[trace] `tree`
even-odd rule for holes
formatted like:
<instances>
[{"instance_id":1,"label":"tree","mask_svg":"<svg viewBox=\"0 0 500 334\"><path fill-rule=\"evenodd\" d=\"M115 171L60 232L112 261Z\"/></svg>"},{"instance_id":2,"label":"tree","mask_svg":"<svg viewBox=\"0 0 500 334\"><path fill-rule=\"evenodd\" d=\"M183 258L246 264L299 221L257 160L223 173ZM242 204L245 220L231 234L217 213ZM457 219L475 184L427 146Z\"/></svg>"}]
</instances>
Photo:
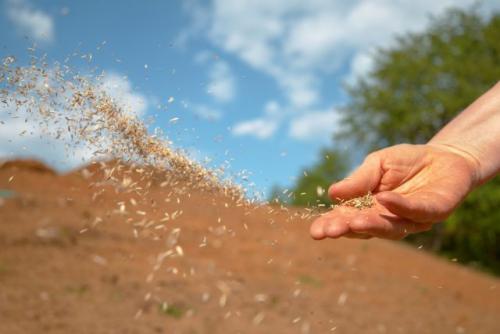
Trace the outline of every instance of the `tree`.
<instances>
[{"instance_id":1,"label":"tree","mask_svg":"<svg viewBox=\"0 0 500 334\"><path fill-rule=\"evenodd\" d=\"M348 157L336 150L332 149L323 149L320 153L318 161L311 167L304 170L302 174L298 177L297 182L293 190L293 196L291 200L291 205L302 206L307 206L330 205L331 203L327 195L327 190L331 183L345 177L349 167Z\"/></svg>"},{"instance_id":2,"label":"tree","mask_svg":"<svg viewBox=\"0 0 500 334\"><path fill-rule=\"evenodd\" d=\"M329 206L331 203L326 193L328 188L331 183L344 177L348 171L350 165L347 155L335 149L322 149L317 160L310 168L305 168L297 178L297 182L293 188L288 190L278 186L274 186L271 192L270 199L271 202L277 199L279 202L296 206L321 206Z\"/></svg>"},{"instance_id":3,"label":"tree","mask_svg":"<svg viewBox=\"0 0 500 334\"><path fill-rule=\"evenodd\" d=\"M468 13L462 10L451 10L442 17L433 18L427 32L408 34L397 38L394 46L387 49L379 49L374 56L374 69L347 89L351 99L343 111L344 130L340 135L351 138L374 149L403 142L422 143L426 142L441 128L479 96L500 79L500 14L495 14L487 21L474 11Z\"/></svg>"},{"instance_id":4,"label":"tree","mask_svg":"<svg viewBox=\"0 0 500 334\"><path fill-rule=\"evenodd\" d=\"M425 32L408 34L398 37L392 47L375 51L373 70L346 88L350 96L350 101L342 110L342 122L344 130L340 136L361 144L369 150L405 142L414 143L425 143L441 128L457 114L500 79L500 14L494 14L488 19L482 18L475 9L469 11L453 9L441 17L434 18ZM500 274L500 180L498 176L488 184L472 193L458 210L442 225L430 232L410 238L415 242L432 244L436 250L464 261L477 263Z\"/></svg>"}]
</instances>

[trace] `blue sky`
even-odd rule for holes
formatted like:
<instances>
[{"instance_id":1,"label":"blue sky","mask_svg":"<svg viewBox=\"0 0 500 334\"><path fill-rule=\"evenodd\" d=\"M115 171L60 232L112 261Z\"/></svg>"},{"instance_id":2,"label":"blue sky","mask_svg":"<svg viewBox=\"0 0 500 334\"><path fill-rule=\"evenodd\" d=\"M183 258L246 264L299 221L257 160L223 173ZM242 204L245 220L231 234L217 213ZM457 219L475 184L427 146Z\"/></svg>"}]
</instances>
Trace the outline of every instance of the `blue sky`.
<instances>
[{"instance_id":1,"label":"blue sky","mask_svg":"<svg viewBox=\"0 0 500 334\"><path fill-rule=\"evenodd\" d=\"M463 0L384 1L378 0L337 1L331 0L177 1L62 1L4 0L0 2L0 56L15 55L21 62L28 57L26 49L35 41L40 52L46 52L51 60L62 61L76 52L69 63L84 71L96 66L108 73L106 86L111 94L131 106L141 118L157 117L152 127L162 128L176 146L188 150L197 160L207 156L217 164L230 159L233 172L248 170L258 190L267 191L273 184L290 185L303 168L315 161L322 146L332 145L331 134L339 130L337 109L347 100L341 84L369 71L373 52L376 47L390 45L395 34L422 30L426 25L430 14L439 14L451 5L467 7L475 1ZM63 143L36 136L17 138L18 125L0 114L5 124L0 126L0 156L35 156L62 168L79 164L86 155L66 157ZM496 1L484 1L480 10L486 14L500 7ZM92 54L92 62L88 64L80 58L84 54ZM180 118L175 125L168 121L174 117Z\"/></svg>"}]
</instances>

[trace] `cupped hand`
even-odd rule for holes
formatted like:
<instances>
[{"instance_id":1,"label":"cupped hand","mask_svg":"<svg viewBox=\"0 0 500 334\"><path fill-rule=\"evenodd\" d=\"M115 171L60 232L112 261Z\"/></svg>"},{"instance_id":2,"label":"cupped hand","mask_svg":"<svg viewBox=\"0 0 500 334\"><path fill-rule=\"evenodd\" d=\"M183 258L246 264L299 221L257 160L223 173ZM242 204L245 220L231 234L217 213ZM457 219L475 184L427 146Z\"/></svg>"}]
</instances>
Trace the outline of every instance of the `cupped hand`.
<instances>
[{"instance_id":1,"label":"cupped hand","mask_svg":"<svg viewBox=\"0 0 500 334\"><path fill-rule=\"evenodd\" d=\"M361 209L339 206L317 218L311 226L310 232L313 239L336 238L343 236L354 238L369 238L374 236L389 239L401 239L409 234L429 230L433 224L441 221L448 217L472 189L476 182L476 170L475 161L458 150L442 145L413 145L403 144L387 148L370 154L359 168L349 177L331 186L328 195L335 200L346 200L364 195L371 191L374 197L374 205L369 208Z\"/></svg>"}]
</instances>

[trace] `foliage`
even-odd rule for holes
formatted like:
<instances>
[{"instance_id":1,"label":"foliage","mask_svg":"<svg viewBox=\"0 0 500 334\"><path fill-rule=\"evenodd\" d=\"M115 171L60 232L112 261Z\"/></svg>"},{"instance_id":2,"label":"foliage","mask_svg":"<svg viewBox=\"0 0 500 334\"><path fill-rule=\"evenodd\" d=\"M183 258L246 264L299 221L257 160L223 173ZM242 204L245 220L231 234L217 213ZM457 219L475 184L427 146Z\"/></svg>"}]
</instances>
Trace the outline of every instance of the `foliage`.
<instances>
[{"instance_id":1,"label":"foliage","mask_svg":"<svg viewBox=\"0 0 500 334\"><path fill-rule=\"evenodd\" d=\"M354 84L346 87L351 98L350 102L343 110L344 131L340 135L354 139L363 144L368 144L372 149L403 142L423 143L429 140L436 132L485 91L499 80L500 76L500 14L493 15L487 22L475 11L451 10L442 17L434 18L426 32L417 34L413 33L398 37L393 47L386 49L379 49L374 56L375 61L373 70Z\"/></svg>"},{"instance_id":2,"label":"foliage","mask_svg":"<svg viewBox=\"0 0 500 334\"><path fill-rule=\"evenodd\" d=\"M317 160L310 168L306 168L298 177L295 186L289 191L276 185L271 192L271 200L278 199L279 202L290 204L297 206L314 206L323 205L327 206L332 202L328 199L327 190L331 183L344 177L349 169L349 164L347 155L336 150L332 149L322 149Z\"/></svg>"},{"instance_id":3,"label":"foliage","mask_svg":"<svg viewBox=\"0 0 500 334\"><path fill-rule=\"evenodd\" d=\"M159 312L164 315L177 319L179 319L183 317L184 313L185 313L184 308L179 305L168 305L164 303L159 306Z\"/></svg>"},{"instance_id":4,"label":"foliage","mask_svg":"<svg viewBox=\"0 0 500 334\"><path fill-rule=\"evenodd\" d=\"M500 274L500 213L497 212L500 205L500 177L497 178L470 194L468 198L458 210L450 217L446 223L445 235L443 239L441 250L463 262L469 262Z\"/></svg>"},{"instance_id":5,"label":"foliage","mask_svg":"<svg viewBox=\"0 0 500 334\"><path fill-rule=\"evenodd\" d=\"M290 198L286 195L287 189L286 189L279 185L274 185L271 190L268 200L271 204L276 203L287 204L291 204L290 202Z\"/></svg>"}]
</instances>

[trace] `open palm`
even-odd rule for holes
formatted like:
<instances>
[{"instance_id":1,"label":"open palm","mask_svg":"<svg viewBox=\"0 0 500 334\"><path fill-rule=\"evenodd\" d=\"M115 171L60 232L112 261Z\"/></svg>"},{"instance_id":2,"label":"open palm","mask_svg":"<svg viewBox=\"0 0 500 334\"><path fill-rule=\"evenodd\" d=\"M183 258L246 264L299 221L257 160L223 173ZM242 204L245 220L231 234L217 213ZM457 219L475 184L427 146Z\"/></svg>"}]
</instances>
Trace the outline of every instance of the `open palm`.
<instances>
[{"instance_id":1,"label":"open palm","mask_svg":"<svg viewBox=\"0 0 500 334\"><path fill-rule=\"evenodd\" d=\"M375 204L370 208L362 210L350 207L338 207L315 220L311 226L311 234L314 239L333 238L344 236L358 238L368 238L373 236L391 239L401 239L411 233L416 233L430 229L434 223L444 220L460 203L472 188L475 182L475 167L473 161L446 147L427 145L410 145L402 144L378 151L369 155L358 169L349 177L331 186L329 192L330 198L346 200L371 192L375 198Z\"/></svg>"}]
</instances>

